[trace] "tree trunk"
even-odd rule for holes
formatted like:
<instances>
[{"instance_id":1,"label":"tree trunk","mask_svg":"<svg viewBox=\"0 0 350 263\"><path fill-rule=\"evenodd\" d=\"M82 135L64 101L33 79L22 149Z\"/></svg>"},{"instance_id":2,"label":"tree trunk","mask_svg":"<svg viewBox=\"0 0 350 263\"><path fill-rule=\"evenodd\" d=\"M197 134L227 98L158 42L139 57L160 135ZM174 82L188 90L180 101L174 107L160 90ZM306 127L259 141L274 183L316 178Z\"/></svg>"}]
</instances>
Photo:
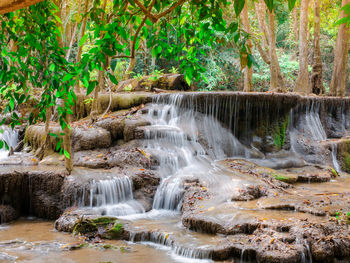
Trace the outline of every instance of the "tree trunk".
<instances>
[{"instance_id":1,"label":"tree trunk","mask_svg":"<svg viewBox=\"0 0 350 263\"><path fill-rule=\"evenodd\" d=\"M253 70L252 66L250 67L249 68L248 65L244 68L244 86L243 91L247 92L251 92L253 89L253 82L252 80ZM248 33L251 34L251 30L250 28L248 14L247 2L246 2L243 9L241 14L241 18L244 30ZM248 39L247 44L248 47L251 51L253 46L251 39Z\"/></svg>"},{"instance_id":2,"label":"tree trunk","mask_svg":"<svg viewBox=\"0 0 350 263\"><path fill-rule=\"evenodd\" d=\"M66 155L65 158L65 167L70 175L73 169L73 160L72 162L73 157L71 145L71 131L70 127L71 117L72 116L67 113L66 120L66 125L64 129L63 144L64 151L66 151L69 155L69 159ZM63 44L61 35L57 33L57 42L58 40L59 47L63 48ZM56 0L55 3L59 8L59 10L57 16L59 17L61 16L60 1ZM65 101L62 100L60 103L65 107ZM57 23L57 28L62 27L62 25L58 24Z\"/></svg>"},{"instance_id":3,"label":"tree trunk","mask_svg":"<svg viewBox=\"0 0 350 263\"><path fill-rule=\"evenodd\" d=\"M308 64L308 43L307 38L308 30L307 32L308 20L308 10L309 0L301 0L300 16L299 43L299 72L295 87L295 91L300 93L309 94L311 90L310 89L309 81Z\"/></svg>"},{"instance_id":4,"label":"tree trunk","mask_svg":"<svg viewBox=\"0 0 350 263\"><path fill-rule=\"evenodd\" d=\"M67 114L66 119L67 124L65 128L64 129L64 134L63 141L64 149L69 155L69 159L66 155L65 158L65 167L70 175L73 169L73 154L71 144L71 127L70 129L69 124L71 121L71 115Z\"/></svg>"},{"instance_id":5,"label":"tree trunk","mask_svg":"<svg viewBox=\"0 0 350 263\"><path fill-rule=\"evenodd\" d=\"M348 56L349 44L349 28L346 23L339 25L339 28L336 45L335 52L333 71L331 83L330 88L331 95L336 96L344 96L346 89L346 73ZM342 0L342 6L346 5L346 4L350 3L350 0ZM341 16L342 18L346 16L345 12L342 10Z\"/></svg>"},{"instance_id":6,"label":"tree trunk","mask_svg":"<svg viewBox=\"0 0 350 263\"><path fill-rule=\"evenodd\" d=\"M124 80L130 79L131 78L131 74L133 71L136 65L137 62L136 53L135 56L131 58L130 59L129 64L124 76ZM132 45L133 40L131 43Z\"/></svg>"},{"instance_id":7,"label":"tree trunk","mask_svg":"<svg viewBox=\"0 0 350 263\"><path fill-rule=\"evenodd\" d=\"M82 22L81 30L79 39L78 44L79 46L77 55L76 59L76 63L79 64L81 60L82 52L83 45L80 45L79 43L82 38L85 34L87 22L88 16L86 16L86 14L88 11L89 4L89 0L85 0L84 15L85 15ZM81 92L80 88L80 84L78 80L75 86L75 91L76 93L80 93Z\"/></svg>"},{"instance_id":8,"label":"tree trunk","mask_svg":"<svg viewBox=\"0 0 350 263\"><path fill-rule=\"evenodd\" d=\"M267 8L263 0L258 1L260 2L255 2L255 7L258 20L258 24L259 28L263 35L262 40L262 48L257 42L256 46L264 62L268 64L270 68L271 79L270 80L270 90L275 91L280 91L285 92L286 88L285 87L285 82L281 72L277 56L276 49L275 31L274 18L274 14L269 12L268 17L270 22L268 26L267 25L265 17Z\"/></svg>"},{"instance_id":9,"label":"tree trunk","mask_svg":"<svg viewBox=\"0 0 350 263\"><path fill-rule=\"evenodd\" d=\"M298 14L296 6L293 9L292 13L293 21L293 30L295 41L296 45L299 39L298 24Z\"/></svg>"},{"instance_id":10,"label":"tree trunk","mask_svg":"<svg viewBox=\"0 0 350 263\"><path fill-rule=\"evenodd\" d=\"M98 73L97 82L98 80L98 86L97 84L94 90L92 106L91 113L90 112L91 123L97 122L99 110L98 107L98 96L99 92L101 89L102 86L103 88L105 84L104 79L104 69L103 71L99 70ZM104 0L102 7L102 8L104 11L104 12L101 18L102 22L105 18L105 15L107 3L107 0ZM105 55L105 60L102 66L105 70L106 66L108 60ZM100 37L101 41L105 35L105 33L101 33Z\"/></svg>"},{"instance_id":11,"label":"tree trunk","mask_svg":"<svg viewBox=\"0 0 350 263\"><path fill-rule=\"evenodd\" d=\"M276 53L275 38L275 34L274 15L274 11L270 12L268 9L269 27L268 35L269 37L269 47L270 67L270 90L273 91L278 91L278 73L277 66L278 62Z\"/></svg>"},{"instance_id":12,"label":"tree trunk","mask_svg":"<svg viewBox=\"0 0 350 263\"><path fill-rule=\"evenodd\" d=\"M320 44L320 5L319 0L314 0L315 14L314 35L314 58L312 71L311 82L311 86L312 92L318 95L324 93L324 90L322 78L322 62Z\"/></svg>"}]
</instances>

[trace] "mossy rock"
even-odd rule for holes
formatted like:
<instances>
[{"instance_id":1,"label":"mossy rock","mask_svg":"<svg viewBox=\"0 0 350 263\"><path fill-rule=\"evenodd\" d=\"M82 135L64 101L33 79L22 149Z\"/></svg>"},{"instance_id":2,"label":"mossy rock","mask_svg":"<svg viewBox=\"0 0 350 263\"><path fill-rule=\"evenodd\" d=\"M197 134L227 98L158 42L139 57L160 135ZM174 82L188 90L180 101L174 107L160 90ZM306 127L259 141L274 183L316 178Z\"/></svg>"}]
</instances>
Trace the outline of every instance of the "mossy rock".
<instances>
[{"instance_id":1,"label":"mossy rock","mask_svg":"<svg viewBox=\"0 0 350 263\"><path fill-rule=\"evenodd\" d=\"M83 219L76 223L73 230L73 234L76 235L81 234L87 236L94 236L99 235L103 238L108 239L117 239L120 235L122 228L122 224L116 218L112 217L98 217L100 218L88 219Z\"/></svg>"},{"instance_id":2,"label":"mossy rock","mask_svg":"<svg viewBox=\"0 0 350 263\"><path fill-rule=\"evenodd\" d=\"M342 170L346 172L350 173L350 140L348 139L343 139L337 143L338 149L337 153L338 155L338 159L340 162Z\"/></svg>"},{"instance_id":3,"label":"mossy rock","mask_svg":"<svg viewBox=\"0 0 350 263\"><path fill-rule=\"evenodd\" d=\"M275 179L289 184L293 184L297 182L298 178L298 175L294 174L290 174L286 173L287 174L282 173L284 174L276 173L271 173L271 176Z\"/></svg>"}]
</instances>

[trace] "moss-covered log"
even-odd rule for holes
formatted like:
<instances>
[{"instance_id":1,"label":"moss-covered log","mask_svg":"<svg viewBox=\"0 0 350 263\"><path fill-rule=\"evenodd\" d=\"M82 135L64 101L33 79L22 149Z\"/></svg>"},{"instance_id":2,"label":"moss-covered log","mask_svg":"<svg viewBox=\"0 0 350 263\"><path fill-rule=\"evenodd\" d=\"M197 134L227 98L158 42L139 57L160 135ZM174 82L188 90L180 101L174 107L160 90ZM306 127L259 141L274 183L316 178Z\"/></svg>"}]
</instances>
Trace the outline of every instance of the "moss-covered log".
<instances>
[{"instance_id":1,"label":"moss-covered log","mask_svg":"<svg viewBox=\"0 0 350 263\"><path fill-rule=\"evenodd\" d=\"M184 91L189 90L189 86L184 79L184 76L180 74L164 74L159 76L145 76L140 79L131 79L120 82L117 89L119 91L153 91L157 89L168 90L173 90Z\"/></svg>"},{"instance_id":2,"label":"moss-covered log","mask_svg":"<svg viewBox=\"0 0 350 263\"><path fill-rule=\"evenodd\" d=\"M104 94L99 94L97 101L97 106L98 114L102 114L108 107L110 101L111 99L111 105L109 109L111 112L120 111L118 110L128 109L139 105L147 103L152 101L153 93L144 93L140 92L136 93L129 92L131 93L123 93L111 94L113 95L102 93ZM74 120L78 120L86 117L90 115L92 103L92 96L87 96L83 94L77 94L77 100L73 108L73 112L74 112L73 116Z\"/></svg>"}]
</instances>

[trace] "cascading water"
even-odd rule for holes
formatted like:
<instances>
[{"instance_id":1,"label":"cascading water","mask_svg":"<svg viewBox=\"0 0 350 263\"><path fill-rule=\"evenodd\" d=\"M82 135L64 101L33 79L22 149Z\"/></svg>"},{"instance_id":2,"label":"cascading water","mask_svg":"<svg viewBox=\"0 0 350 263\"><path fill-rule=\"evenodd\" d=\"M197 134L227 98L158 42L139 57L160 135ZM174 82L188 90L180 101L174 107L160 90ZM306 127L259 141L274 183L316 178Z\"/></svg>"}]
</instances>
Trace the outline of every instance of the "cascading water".
<instances>
[{"instance_id":1,"label":"cascading water","mask_svg":"<svg viewBox=\"0 0 350 263\"><path fill-rule=\"evenodd\" d=\"M213 170L217 169L211 164L214 160L226 158L228 156L242 156L247 157L249 152L233 135L228 129L223 127L214 115L216 105L207 105L211 114L202 114L198 112L192 107L181 107L183 100L183 94L175 94L168 96L158 96L149 107L147 119L151 122L151 126L145 128L145 139L144 148L158 159L158 169L161 176L163 178L160 186L157 191L154 199L153 208L157 209L180 210L183 191L182 183L185 179L196 178L201 178L201 181L211 185L218 184L218 173Z\"/></svg>"},{"instance_id":2,"label":"cascading water","mask_svg":"<svg viewBox=\"0 0 350 263\"><path fill-rule=\"evenodd\" d=\"M335 170L336 170L337 173L341 172L341 167L337 159L337 144L332 144L331 147L332 162Z\"/></svg>"},{"instance_id":3,"label":"cascading water","mask_svg":"<svg viewBox=\"0 0 350 263\"><path fill-rule=\"evenodd\" d=\"M16 145L18 140L18 133L16 130L12 130L10 127L6 126L0 126L0 131L2 131L0 134L0 140L5 141L9 147L10 148L12 147L13 149ZM3 159L7 157L8 156L8 152L5 148L1 148L3 149L0 149L0 159Z\"/></svg>"},{"instance_id":4,"label":"cascading water","mask_svg":"<svg viewBox=\"0 0 350 263\"><path fill-rule=\"evenodd\" d=\"M298 143L298 137L302 137L307 138L309 144L319 144L327 140L327 135L321 121L320 116L320 104L313 101L306 107L304 112L298 118L302 121L299 121L299 127L295 127L291 124L289 132L291 140L291 150L304 156L308 154L300 150L300 146ZM337 157L337 145L332 143L331 146L331 157L334 168L337 172L341 172L341 168L338 162ZM292 109L291 114L291 120L294 114ZM302 131L303 136L299 136L301 135L300 131Z\"/></svg>"},{"instance_id":5,"label":"cascading water","mask_svg":"<svg viewBox=\"0 0 350 263\"><path fill-rule=\"evenodd\" d=\"M124 216L132 214L142 213L146 212L143 206L133 198L132 186L132 182L129 177L115 177L111 179L101 180L97 182L92 182L90 186L89 207L95 210L99 213L103 215L118 216ZM85 196L83 194L83 201ZM82 201L79 203L84 203Z\"/></svg>"}]
</instances>

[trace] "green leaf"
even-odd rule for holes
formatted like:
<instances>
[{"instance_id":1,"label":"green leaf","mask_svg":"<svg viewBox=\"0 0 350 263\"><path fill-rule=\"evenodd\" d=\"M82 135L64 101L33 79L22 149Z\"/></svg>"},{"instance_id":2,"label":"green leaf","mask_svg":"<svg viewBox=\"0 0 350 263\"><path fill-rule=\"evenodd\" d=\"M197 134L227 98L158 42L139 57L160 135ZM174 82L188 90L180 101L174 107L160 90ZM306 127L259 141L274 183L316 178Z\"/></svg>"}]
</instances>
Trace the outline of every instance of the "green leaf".
<instances>
[{"instance_id":1,"label":"green leaf","mask_svg":"<svg viewBox=\"0 0 350 263\"><path fill-rule=\"evenodd\" d=\"M185 76L185 80L186 82L190 87L191 83L191 79L186 73Z\"/></svg>"},{"instance_id":2,"label":"green leaf","mask_svg":"<svg viewBox=\"0 0 350 263\"><path fill-rule=\"evenodd\" d=\"M236 15L239 16L244 7L245 3L246 0L234 0L234 7Z\"/></svg>"},{"instance_id":3,"label":"green leaf","mask_svg":"<svg viewBox=\"0 0 350 263\"><path fill-rule=\"evenodd\" d=\"M9 104L12 112L14 109L14 105L15 101L13 97L12 96L9 102Z\"/></svg>"},{"instance_id":4,"label":"green leaf","mask_svg":"<svg viewBox=\"0 0 350 263\"><path fill-rule=\"evenodd\" d=\"M113 72L115 71L117 64L117 59L113 59L110 64L110 66Z\"/></svg>"},{"instance_id":5,"label":"green leaf","mask_svg":"<svg viewBox=\"0 0 350 263\"><path fill-rule=\"evenodd\" d=\"M88 37L88 34L86 34L80 39L79 43L79 47L80 47L84 45Z\"/></svg>"},{"instance_id":6,"label":"green leaf","mask_svg":"<svg viewBox=\"0 0 350 263\"><path fill-rule=\"evenodd\" d=\"M346 23L349 23L350 21L350 16L346 16L348 17L345 17L341 19L338 20L334 25L338 26L339 25Z\"/></svg>"},{"instance_id":7,"label":"green leaf","mask_svg":"<svg viewBox=\"0 0 350 263\"><path fill-rule=\"evenodd\" d=\"M345 14L349 14L350 12L350 3L349 3L345 5L340 9L343 10Z\"/></svg>"},{"instance_id":8,"label":"green leaf","mask_svg":"<svg viewBox=\"0 0 350 263\"><path fill-rule=\"evenodd\" d=\"M94 81L90 82L88 87L87 90L87 95L89 95L94 89L96 85L96 83L97 82Z\"/></svg>"},{"instance_id":9,"label":"green leaf","mask_svg":"<svg viewBox=\"0 0 350 263\"><path fill-rule=\"evenodd\" d=\"M116 85L118 85L118 81L114 75L110 73L108 74L110 79L112 82L113 83Z\"/></svg>"},{"instance_id":10,"label":"green leaf","mask_svg":"<svg viewBox=\"0 0 350 263\"><path fill-rule=\"evenodd\" d=\"M70 155L65 149L64 151L64 156L68 159L70 159Z\"/></svg>"},{"instance_id":11,"label":"green leaf","mask_svg":"<svg viewBox=\"0 0 350 263\"><path fill-rule=\"evenodd\" d=\"M49 71L53 72L55 69L55 64L51 64L49 67Z\"/></svg>"},{"instance_id":12,"label":"green leaf","mask_svg":"<svg viewBox=\"0 0 350 263\"><path fill-rule=\"evenodd\" d=\"M4 143L1 139L0 141L0 148L1 150L4 146Z\"/></svg>"},{"instance_id":13,"label":"green leaf","mask_svg":"<svg viewBox=\"0 0 350 263\"><path fill-rule=\"evenodd\" d=\"M49 134L51 137L58 138L58 135L53 133L49 133Z\"/></svg>"},{"instance_id":14,"label":"green leaf","mask_svg":"<svg viewBox=\"0 0 350 263\"><path fill-rule=\"evenodd\" d=\"M72 80L73 75L69 74L65 75L65 76L62 81L65 82L70 80L71 78Z\"/></svg>"},{"instance_id":15,"label":"green leaf","mask_svg":"<svg viewBox=\"0 0 350 263\"><path fill-rule=\"evenodd\" d=\"M294 9L293 8L295 7L296 0L288 0L288 6L290 11Z\"/></svg>"},{"instance_id":16,"label":"green leaf","mask_svg":"<svg viewBox=\"0 0 350 263\"><path fill-rule=\"evenodd\" d=\"M266 5L270 12L272 12L273 8L273 0L264 0L266 4Z\"/></svg>"}]
</instances>

